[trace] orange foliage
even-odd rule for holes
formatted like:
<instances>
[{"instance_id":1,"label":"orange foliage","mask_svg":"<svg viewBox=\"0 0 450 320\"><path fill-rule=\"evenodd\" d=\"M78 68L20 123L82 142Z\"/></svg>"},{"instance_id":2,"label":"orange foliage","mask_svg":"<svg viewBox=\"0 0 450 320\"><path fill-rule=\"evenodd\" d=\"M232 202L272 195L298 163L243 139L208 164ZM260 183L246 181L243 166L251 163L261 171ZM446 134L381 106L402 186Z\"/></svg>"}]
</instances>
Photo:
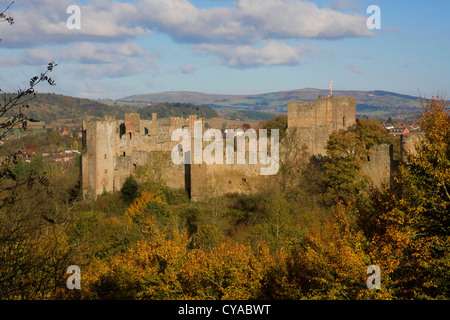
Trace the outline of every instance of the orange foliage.
<instances>
[{"instance_id":1,"label":"orange foliage","mask_svg":"<svg viewBox=\"0 0 450 320\"><path fill-rule=\"evenodd\" d=\"M136 198L130 205L126 212L125 211L125 216L130 219L131 222L137 214L142 213L142 212L147 206L150 202L155 201L161 203L166 203L158 196L156 196L152 193L147 191L143 191L140 197Z\"/></svg>"}]
</instances>

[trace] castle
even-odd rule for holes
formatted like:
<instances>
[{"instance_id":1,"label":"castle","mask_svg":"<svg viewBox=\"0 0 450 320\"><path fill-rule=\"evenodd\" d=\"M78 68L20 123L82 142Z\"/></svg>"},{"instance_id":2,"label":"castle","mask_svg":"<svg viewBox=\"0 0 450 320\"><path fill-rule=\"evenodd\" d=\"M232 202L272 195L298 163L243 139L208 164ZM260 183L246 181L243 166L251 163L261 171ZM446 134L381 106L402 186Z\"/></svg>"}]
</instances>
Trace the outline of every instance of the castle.
<instances>
[{"instance_id":1,"label":"castle","mask_svg":"<svg viewBox=\"0 0 450 320\"><path fill-rule=\"evenodd\" d=\"M192 114L189 118L171 117L168 125L162 126L154 113L151 120L141 120L138 114L126 114L125 119L120 121L107 116L101 121L83 122L83 149L81 163L82 194L84 199L94 199L105 192L115 192L120 190L125 180L139 166L150 163L158 172L158 178L171 188L185 188L193 201L201 200L214 195L233 193L251 193L260 191L270 183L271 176L261 176L260 171L262 164L236 164L196 164L192 162L176 165L170 159L170 154L179 142L171 140L172 133L177 129L184 128L193 132L195 121L205 121ZM329 96L324 98L317 98L315 102L288 102L288 131L294 131L300 145L304 145L309 155L325 154L325 148L330 134L335 131L347 128L356 123L356 98L338 97ZM371 177L374 184L379 185L389 183L392 170L392 146L382 145L375 147L370 158L364 163L363 170Z\"/></svg>"},{"instance_id":2,"label":"castle","mask_svg":"<svg viewBox=\"0 0 450 320\"><path fill-rule=\"evenodd\" d=\"M296 129L299 138L308 148L308 153L312 155L317 154L325 155L326 151L325 148L330 134L341 129L346 129L356 123L356 98L338 97L331 97L325 98L319 98L314 102L288 102L288 129Z\"/></svg>"}]
</instances>

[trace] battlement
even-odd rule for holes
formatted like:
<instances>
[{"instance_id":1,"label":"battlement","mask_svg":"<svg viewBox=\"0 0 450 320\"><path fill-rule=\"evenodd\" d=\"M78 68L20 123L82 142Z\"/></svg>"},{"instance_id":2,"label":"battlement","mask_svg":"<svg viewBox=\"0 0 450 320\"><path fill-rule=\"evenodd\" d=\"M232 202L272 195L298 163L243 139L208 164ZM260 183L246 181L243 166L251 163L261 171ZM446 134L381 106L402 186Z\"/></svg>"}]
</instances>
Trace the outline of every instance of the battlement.
<instances>
[{"instance_id":1,"label":"battlement","mask_svg":"<svg viewBox=\"0 0 450 320\"><path fill-rule=\"evenodd\" d=\"M85 199L93 199L105 192L116 192L120 190L124 182L137 166L149 164L155 171L159 170L159 178L172 188L185 188L194 201L207 197L211 192L228 193L249 193L258 192L272 185L267 177L260 174L263 165L251 163L249 154L250 140L243 153L238 150L234 154L232 163L223 164L215 163L209 164L192 161L193 153L191 153L191 164L174 164L170 159L173 148L179 145L179 141L171 141L172 134L176 129L186 128L194 138L197 121L202 120L204 130L204 119L199 119L194 114L186 118L180 117L170 117L168 125L161 125L155 112L150 120L141 119L138 113L125 115L124 121L107 116L101 121L83 122L83 149L81 167L82 192ZM306 155L326 154L326 145L331 133L341 129L346 129L356 123L356 98L336 97L331 96L324 98L319 98L314 102L288 102L288 131L294 134L299 143L297 145L306 147ZM367 173L376 176L374 182L378 185L385 182L390 170L390 149L386 146L375 150L373 155L364 168ZM228 151L224 143L224 158L228 157ZM204 141L200 147L204 150L209 143ZM238 156L245 160L243 164L236 161ZM409 144L405 143L405 149Z\"/></svg>"},{"instance_id":2,"label":"battlement","mask_svg":"<svg viewBox=\"0 0 450 320\"><path fill-rule=\"evenodd\" d=\"M83 144L83 153L81 166L82 186L83 198L94 198L104 192L119 191L123 183L138 165L144 165L151 157L154 152L170 152L175 142L171 142L171 135L174 130L185 127L193 130L194 123L197 119L197 115L186 118L171 117L168 126L162 126L158 121L157 114L153 112L151 120L141 119L139 114L135 113L125 114L124 120L117 120L112 116L105 116L102 120L96 121L83 122ZM179 177L179 185L182 185L184 174ZM173 172L172 177L177 176L177 172Z\"/></svg>"},{"instance_id":3,"label":"battlement","mask_svg":"<svg viewBox=\"0 0 450 320\"><path fill-rule=\"evenodd\" d=\"M356 123L356 98L344 97L336 97L330 96L325 98L317 98L315 102L288 102L288 130L296 131L299 141L307 148L309 155L320 154L325 154L325 148L330 134L341 129L346 129Z\"/></svg>"},{"instance_id":4,"label":"battlement","mask_svg":"<svg viewBox=\"0 0 450 320\"><path fill-rule=\"evenodd\" d=\"M324 98L317 98L315 102L288 102L288 128L305 128L315 126L328 126L331 132L346 128L356 123L356 98L342 97L335 97L332 96Z\"/></svg>"}]
</instances>

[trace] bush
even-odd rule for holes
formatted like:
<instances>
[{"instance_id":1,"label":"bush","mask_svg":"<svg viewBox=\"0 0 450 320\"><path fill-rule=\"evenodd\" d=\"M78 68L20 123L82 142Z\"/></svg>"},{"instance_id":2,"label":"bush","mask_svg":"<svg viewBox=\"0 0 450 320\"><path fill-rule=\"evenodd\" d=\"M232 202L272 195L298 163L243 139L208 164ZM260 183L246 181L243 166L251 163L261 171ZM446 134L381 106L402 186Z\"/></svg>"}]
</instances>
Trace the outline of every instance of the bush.
<instances>
[{"instance_id":1,"label":"bush","mask_svg":"<svg viewBox=\"0 0 450 320\"><path fill-rule=\"evenodd\" d=\"M123 185L121 189L121 192L123 201L129 204L136 198L139 197L139 191L138 193L139 188L138 184L134 177L130 175L126 180Z\"/></svg>"}]
</instances>

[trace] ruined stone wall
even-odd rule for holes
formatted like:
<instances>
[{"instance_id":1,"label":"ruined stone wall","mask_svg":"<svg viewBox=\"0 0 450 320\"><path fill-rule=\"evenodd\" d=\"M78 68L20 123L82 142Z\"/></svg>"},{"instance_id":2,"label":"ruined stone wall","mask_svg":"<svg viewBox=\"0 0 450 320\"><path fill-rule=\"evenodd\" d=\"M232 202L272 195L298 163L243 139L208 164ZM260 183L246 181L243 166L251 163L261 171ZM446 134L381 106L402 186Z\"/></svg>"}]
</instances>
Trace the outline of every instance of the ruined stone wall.
<instances>
[{"instance_id":1,"label":"ruined stone wall","mask_svg":"<svg viewBox=\"0 0 450 320\"><path fill-rule=\"evenodd\" d=\"M180 142L171 142L171 135L174 130L186 127L190 130L193 139L194 121L202 120L204 134L204 120L191 115L187 118L173 117L169 118L169 126L160 126L157 121L157 114L152 114L152 120L141 120L138 114L127 114L122 122L111 119L83 124L83 137L82 178L83 197L92 199L104 192L119 191L127 177L140 165L147 165L159 172L159 178L172 188L189 188L192 200L197 201L208 197L231 193L254 193L275 187L274 176L261 176L261 168L269 165L261 165L258 158L257 164L251 164L246 153L245 164L237 164L237 149L234 154L234 164L194 164L192 153L191 164L176 165L171 161L170 152ZM325 148L329 135L334 131L347 128L356 122L356 98L329 98L316 99L316 102L289 102L288 107L288 130L296 129L299 145L306 145L310 154L325 154ZM376 176L375 183L379 184L385 181L386 156L390 151L381 147L375 151L365 168L369 175ZM203 148L210 143L203 143ZM224 140L224 154L226 144Z\"/></svg>"},{"instance_id":2,"label":"ruined stone wall","mask_svg":"<svg viewBox=\"0 0 450 320\"><path fill-rule=\"evenodd\" d=\"M140 115L135 113L131 114L125 114L125 129L126 134L131 138L135 135L139 135L141 133L140 128L141 128L140 123Z\"/></svg>"},{"instance_id":3,"label":"ruined stone wall","mask_svg":"<svg viewBox=\"0 0 450 320\"><path fill-rule=\"evenodd\" d=\"M261 160L258 153L256 158L250 159L249 153L250 141L247 140L242 147L243 152L241 151L238 140L234 142L234 148L231 155L233 164L227 164L227 144L224 138L222 152L223 160L223 164L194 164L194 153L191 154L191 165L189 166L190 174L190 193L192 201L198 201L205 200L209 198L227 194L250 194L264 191L269 188L273 188L276 184L273 179L273 176L267 175L262 175L261 168L269 168L272 164L261 164ZM203 142L202 150L211 143L209 142ZM241 157L244 163L238 165L238 157ZM270 141L267 146L267 150L271 150ZM258 151L257 145L255 151Z\"/></svg>"},{"instance_id":4,"label":"ruined stone wall","mask_svg":"<svg viewBox=\"0 0 450 320\"><path fill-rule=\"evenodd\" d=\"M155 154L163 154L169 155L176 143L171 141L172 131L193 123L198 117L190 117L189 119L173 118L170 126L160 127L157 122L157 115L152 113L152 120L141 120L139 114L126 114L124 121L117 121L111 117L106 117L103 121L83 122L83 153L81 161L81 168L82 194L85 199L93 199L105 192L116 192L120 190L125 180L139 166L154 161L158 158ZM160 164L161 178L170 188L183 188L185 175L184 166L176 165L170 159L164 163Z\"/></svg>"},{"instance_id":5,"label":"ruined stone wall","mask_svg":"<svg viewBox=\"0 0 450 320\"><path fill-rule=\"evenodd\" d=\"M413 155L417 155L415 144L420 142L424 137L424 134L419 132L411 132L411 133L404 135L400 135L401 151L402 161L407 161L407 154L409 153Z\"/></svg>"},{"instance_id":6,"label":"ruined stone wall","mask_svg":"<svg viewBox=\"0 0 450 320\"><path fill-rule=\"evenodd\" d=\"M182 128L189 125L189 120L181 117L170 117L169 120L169 126L173 128Z\"/></svg>"},{"instance_id":7,"label":"ruined stone wall","mask_svg":"<svg viewBox=\"0 0 450 320\"><path fill-rule=\"evenodd\" d=\"M382 144L373 147L370 151L370 154L367 159L363 162L362 171L365 174L370 178L370 184L374 187L378 188L391 185L391 179L393 171L393 145Z\"/></svg>"},{"instance_id":8,"label":"ruined stone wall","mask_svg":"<svg viewBox=\"0 0 450 320\"><path fill-rule=\"evenodd\" d=\"M155 133L154 135L152 132L154 128L153 129L153 124L152 120L140 120L139 124L140 128L139 130L141 135L148 136L152 136L157 134Z\"/></svg>"},{"instance_id":9,"label":"ruined stone wall","mask_svg":"<svg viewBox=\"0 0 450 320\"><path fill-rule=\"evenodd\" d=\"M250 194L263 191L269 187L274 185L272 179L272 185L270 181L274 176L261 176L260 171L261 165L236 164L228 165L227 164L211 165L202 164L200 165L192 164L191 171L191 200L196 201L205 200L212 197L228 194Z\"/></svg>"}]
</instances>

